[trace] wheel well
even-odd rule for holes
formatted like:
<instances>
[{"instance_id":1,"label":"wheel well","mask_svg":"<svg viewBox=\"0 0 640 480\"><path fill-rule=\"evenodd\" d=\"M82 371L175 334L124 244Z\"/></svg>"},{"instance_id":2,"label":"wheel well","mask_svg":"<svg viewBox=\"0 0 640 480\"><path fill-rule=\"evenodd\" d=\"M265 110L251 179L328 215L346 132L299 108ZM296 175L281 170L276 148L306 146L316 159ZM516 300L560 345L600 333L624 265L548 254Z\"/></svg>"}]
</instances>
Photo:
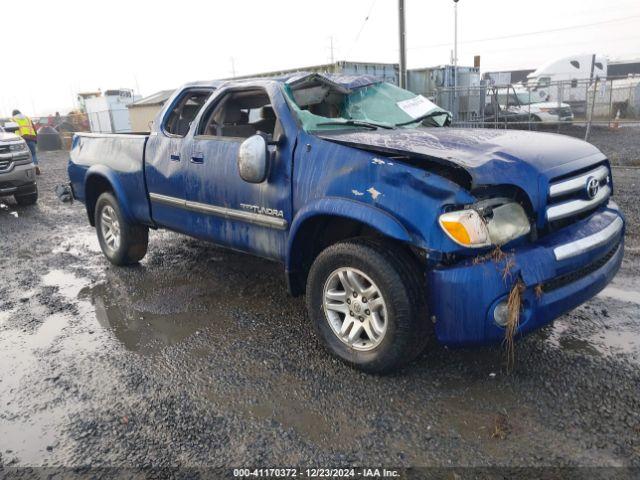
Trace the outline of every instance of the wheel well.
<instances>
[{"instance_id":1,"label":"wheel well","mask_svg":"<svg viewBox=\"0 0 640 480\"><path fill-rule=\"evenodd\" d=\"M290 293L295 296L301 295L305 292L308 273L316 257L326 248L341 241L354 238L376 238L382 240L386 239L402 246L415 258L415 256L409 246L388 237L378 230L369 225L353 219L328 215L320 215L306 221L297 232L294 240L290 247L295 254L291 259L287 276L287 280Z\"/></svg>"},{"instance_id":2,"label":"wheel well","mask_svg":"<svg viewBox=\"0 0 640 480\"><path fill-rule=\"evenodd\" d=\"M114 192L112 185L106 178L99 175L93 175L87 179L85 189L85 201L90 224L95 227L95 218L94 218L96 202L100 195L105 192Z\"/></svg>"}]
</instances>

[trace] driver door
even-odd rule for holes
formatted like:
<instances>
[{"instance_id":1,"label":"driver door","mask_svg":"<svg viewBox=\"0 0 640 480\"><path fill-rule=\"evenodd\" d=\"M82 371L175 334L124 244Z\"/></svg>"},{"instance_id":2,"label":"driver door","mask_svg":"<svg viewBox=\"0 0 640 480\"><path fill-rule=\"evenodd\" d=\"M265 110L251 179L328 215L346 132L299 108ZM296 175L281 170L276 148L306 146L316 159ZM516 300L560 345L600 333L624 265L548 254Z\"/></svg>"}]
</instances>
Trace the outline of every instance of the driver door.
<instances>
[{"instance_id":1,"label":"driver door","mask_svg":"<svg viewBox=\"0 0 640 480\"><path fill-rule=\"evenodd\" d=\"M198 128L193 138L185 148L189 161L186 177L187 207L194 212L191 229L199 235L215 243L269 258L280 259L284 258L286 234L291 217L291 196L292 142L284 138L278 117L278 108L274 108L273 95L281 94L279 90L268 92L265 88L249 87L235 87L219 93L210 105L206 107L198 121ZM240 177L237 161L238 154L241 144L250 137L259 133L280 139L279 146L269 145L268 161L269 167L266 180L260 183L249 183ZM287 108L280 102L280 108Z\"/></svg>"}]
</instances>

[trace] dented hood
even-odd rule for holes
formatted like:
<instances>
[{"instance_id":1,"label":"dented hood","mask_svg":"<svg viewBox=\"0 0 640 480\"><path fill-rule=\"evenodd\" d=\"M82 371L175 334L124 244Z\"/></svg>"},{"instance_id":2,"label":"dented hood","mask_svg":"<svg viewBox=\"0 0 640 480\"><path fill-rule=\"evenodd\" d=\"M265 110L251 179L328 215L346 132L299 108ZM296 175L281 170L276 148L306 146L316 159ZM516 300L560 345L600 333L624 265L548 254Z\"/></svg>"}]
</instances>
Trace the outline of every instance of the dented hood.
<instances>
[{"instance_id":1,"label":"dented hood","mask_svg":"<svg viewBox=\"0 0 640 480\"><path fill-rule=\"evenodd\" d=\"M319 134L323 139L353 147L388 155L403 155L411 158L412 163L437 164L446 166L456 170L463 169L470 177L472 188L484 185L513 184L519 186L528 193L535 206L540 187L545 187L550 179L604 160L604 155L592 144L570 137L557 134L512 130L446 128L418 128L410 129L382 130L357 132Z\"/></svg>"}]
</instances>

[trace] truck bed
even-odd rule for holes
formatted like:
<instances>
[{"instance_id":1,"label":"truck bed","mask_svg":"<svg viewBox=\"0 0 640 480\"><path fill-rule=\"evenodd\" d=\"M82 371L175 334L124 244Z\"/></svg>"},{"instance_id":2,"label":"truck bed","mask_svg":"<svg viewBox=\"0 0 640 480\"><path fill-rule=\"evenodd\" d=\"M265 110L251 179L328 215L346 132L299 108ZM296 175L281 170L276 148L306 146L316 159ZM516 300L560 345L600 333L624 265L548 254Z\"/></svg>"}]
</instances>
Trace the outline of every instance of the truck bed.
<instances>
[{"instance_id":1,"label":"truck bed","mask_svg":"<svg viewBox=\"0 0 640 480\"><path fill-rule=\"evenodd\" d=\"M146 143L149 137L149 133L106 134L98 133L76 133L74 137L69 162L68 170L75 198L85 203L91 212L91 203L96 201L91 198L86 198L85 189L88 180L98 181L102 178L108 180L113 187L114 192L126 214L134 220L144 224L152 224L150 208L144 173L144 159Z\"/></svg>"}]
</instances>

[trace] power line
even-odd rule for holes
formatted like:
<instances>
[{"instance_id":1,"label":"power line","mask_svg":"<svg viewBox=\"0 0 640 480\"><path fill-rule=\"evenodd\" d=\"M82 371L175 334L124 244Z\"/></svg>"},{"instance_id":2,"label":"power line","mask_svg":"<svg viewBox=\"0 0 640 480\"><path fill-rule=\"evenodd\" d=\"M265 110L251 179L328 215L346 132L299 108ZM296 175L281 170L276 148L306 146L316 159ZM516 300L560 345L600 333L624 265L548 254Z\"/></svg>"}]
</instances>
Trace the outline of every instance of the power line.
<instances>
[{"instance_id":1,"label":"power line","mask_svg":"<svg viewBox=\"0 0 640 480\"><path fill-rule=\"evenodd\" d=\"M374 7L377 2L377 0L373 0L361 26L349 51L348 54L349 57L351 52L358 42L361 34L363 31L367 22L369 19L371 14Z\"/></svg>"},{"instance_id":2,"label":"power line","mask_svg":"<svg viewBox=\"0 0 640 480\"><path fill-rule=\"evenodd\" d=\"M635 19L640 18L640 14L635 16L629 16L622 18L612 19L604 21L558 28L534 31L508 35L469 40L463 41L458 43L465 44L508 39L541 34L544 33L551 33L589 27ZM408 50L427 49L431 48L446 47L452 44L448 42L446 43L409 47Z\"/></svg>"},{"instance_id":3,"label":"power line","mask_svg":"<svg viewBox=\"0 0 640 480\"><path fill-rule=\"evenodd\" d=\"M524 50L531 50L535 48L537 50L545 49L558 48L558 45L536 45L535 47L527 46L504 48L485 50L483 50L483 54L490 53L501 53ZM640 39L640 36L636 35L610 39L606 40L611 43L615 42L619 42L631 40ZM583 45L585 41L577 41L573 42L563 42L561 46Z\"/></svg>"}]
</instances>

